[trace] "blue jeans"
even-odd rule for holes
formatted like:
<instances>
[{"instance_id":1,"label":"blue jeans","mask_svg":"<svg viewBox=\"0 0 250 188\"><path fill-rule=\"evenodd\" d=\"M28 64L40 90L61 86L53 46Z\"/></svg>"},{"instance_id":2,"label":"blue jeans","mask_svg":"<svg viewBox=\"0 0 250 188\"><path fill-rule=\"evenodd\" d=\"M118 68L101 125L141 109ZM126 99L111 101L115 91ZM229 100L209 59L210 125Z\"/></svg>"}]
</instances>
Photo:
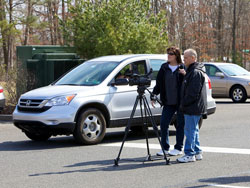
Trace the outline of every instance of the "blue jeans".
<instances>
[{"instance_id":1,"label":"blue jeans","mask_svg":"<svg viewBox=\"0 0 250 188\"><path fill-rule=\"evenodd\" d=\"M185 128L184 130L186 138L184 150L185 155L187 155L191 156L196 155L202 153L202 150L200 149L199 132L199 121L201 117L201 115L190 115L184 114L185 122Z\"/></svg>"},{"instance_id":2,"label":"blue jeans","mask_svg":"<svg viewBox=\"0 0 250 188\"><path fill-rule=\"evenodd\" d=\"M183 147L184 133L184 117L182 113L177 109L179 109L177 105L167 105L163 107L161 119L161 125L160 123L161 131L161 143L163 147L164 150L169 150L170 146L169 141L169 125L174 114L177 112L177 120L176 139L176 143L174 147L179 150L181 151Z\"/></svg>"}]
</instances>

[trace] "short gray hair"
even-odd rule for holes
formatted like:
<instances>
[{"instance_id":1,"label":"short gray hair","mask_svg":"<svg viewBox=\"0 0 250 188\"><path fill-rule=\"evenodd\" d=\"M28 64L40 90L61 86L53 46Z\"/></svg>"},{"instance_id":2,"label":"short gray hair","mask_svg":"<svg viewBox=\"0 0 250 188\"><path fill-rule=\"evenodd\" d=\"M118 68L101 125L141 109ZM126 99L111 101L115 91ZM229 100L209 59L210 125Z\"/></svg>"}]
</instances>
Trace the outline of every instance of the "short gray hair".
<instances>
[{"instance_id":1,"label":"short gray hair","mask_svg":"<svg viewBox=\"0 0 250 188\"><path fill-rule=\"evenodd\" d=\"M196 60L197 58L197 53L193 48L192 50L191 48L186 50L185 49L184 54L186 53L190 56L194 56Z\"/></svg>"}]
</instances>

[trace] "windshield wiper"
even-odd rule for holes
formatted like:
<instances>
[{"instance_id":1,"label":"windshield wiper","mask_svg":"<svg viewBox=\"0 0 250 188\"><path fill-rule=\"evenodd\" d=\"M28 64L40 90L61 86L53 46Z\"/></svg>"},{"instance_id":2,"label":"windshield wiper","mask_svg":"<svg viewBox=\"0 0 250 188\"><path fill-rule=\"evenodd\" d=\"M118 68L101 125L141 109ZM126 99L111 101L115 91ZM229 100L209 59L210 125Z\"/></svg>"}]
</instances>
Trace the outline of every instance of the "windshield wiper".
<instances>
[{"instance_id":1,"label":"windshield wiper","mask_svg":"<svg viewBox=\"0 0 250 188\"><path fill-rule=\"evenodd\" d=\"M56 84L59 85L63 85L76 86L81 86L81 84Z\"/></svg>"}]
</instances>

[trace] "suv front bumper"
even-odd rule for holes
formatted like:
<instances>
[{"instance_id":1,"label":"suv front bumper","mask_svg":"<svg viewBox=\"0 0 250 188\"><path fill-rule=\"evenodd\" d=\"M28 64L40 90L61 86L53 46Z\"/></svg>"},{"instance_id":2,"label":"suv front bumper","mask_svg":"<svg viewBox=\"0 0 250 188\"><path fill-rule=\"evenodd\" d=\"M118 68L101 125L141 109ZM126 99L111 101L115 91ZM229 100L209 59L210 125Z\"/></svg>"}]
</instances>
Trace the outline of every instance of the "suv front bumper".
<instances>
[{"instance_id":1,"label":"suv front bumper","mask_svg":"<svg viewBox=\"0 0 250 188\"><path fill-rule=\"evenodd\" d=\"M54 136L59 135L72 134L74 130L75 126L75 123L61 123L57 125L51 126L49 126L41 122L37 121L28 121L14 120L13 122L15 126L23 131L27 131L33 133L44 133L54 135Z\"/></svg>"},{"instance_id":2,"label":"suv front bumper","mask_svg":"<svg viewBox=\"0 0 250 188\"><path fill-rule=\"evenodd\" d=\"M40 132L41 133L51 133L52 135L65 134L72 134L74 130L76 124L74 120L76 112L75 108L72 107L68 105L69 106L60 106L52 107L47 110L43 112L29 112L21 111L16 107L15 111L13 113L13 119L14 125L24 131L27 131L36 133Z\"/></svg>"}]
</instances>

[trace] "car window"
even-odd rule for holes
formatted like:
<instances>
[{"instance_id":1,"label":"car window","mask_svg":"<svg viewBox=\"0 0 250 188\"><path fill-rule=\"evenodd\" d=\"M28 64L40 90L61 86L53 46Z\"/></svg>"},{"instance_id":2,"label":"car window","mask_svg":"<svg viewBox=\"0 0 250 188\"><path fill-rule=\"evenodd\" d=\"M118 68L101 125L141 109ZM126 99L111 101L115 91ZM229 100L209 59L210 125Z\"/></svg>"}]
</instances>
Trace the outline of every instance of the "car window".
<instances>
[{"instance_id":1,"label":"car window","mask_svg":"<svg viewBox=\"0 0 250 188\"><path fill-rule=\"evenodd\" d=\"M146 61L144 60L140 61L138 61L131 63L127 65L123 68L122 69L115 77L115 79L120 78L129 78L132 74L145 75L147 73L146 66Z\"/></svg>"},{"instance_id":2,"label":"car window","mask_svg":"<svg viewBox=\"0 0 250 188\"><path fill-rule=\"evenodd\" d=\"M152 77L151 78L152 80L156 80L157 75L159 70L160 70L162 64L166 62L166 60L158 59L150 59L150 65L153 70L152 74L151 75Z\"/></svg>"},{"instance_id":3,"label":"car window","mask_svg":"<svg viewBox=\"0 0 250 188\"><path fill-rule=\"evenodd\" d=\"M217 67L210 65L205 65L207 75L210 76L216 76L214 75L218 72L221 72Z\"/></svg>"},{"instance_id":4,"label":"car window","mask_svg":"<svg viewBox=\"0 0 250 188\"><path fill-rule=\"evenodd\" d=\"M232 76L237 76L250 75L250 74L247 70L243 68L238 65L234 64L226 64L226 63L222 65L219 65L220 69L226 73L227 75Z\"/></svg>"},{"instance_id":5,"label":"car window","mask_svg":"<svg viewBox=\"0 0 250 188\"><path fill-rule=\"evenodd\" d=\"M100 84L114 69L118 64L119 66L119 62L101 62L97 61L97 62L90 61L82 64L77 67L68 73L56 82L55 85L77 85L92 86Z\"/></svg>"}]
</instances>

